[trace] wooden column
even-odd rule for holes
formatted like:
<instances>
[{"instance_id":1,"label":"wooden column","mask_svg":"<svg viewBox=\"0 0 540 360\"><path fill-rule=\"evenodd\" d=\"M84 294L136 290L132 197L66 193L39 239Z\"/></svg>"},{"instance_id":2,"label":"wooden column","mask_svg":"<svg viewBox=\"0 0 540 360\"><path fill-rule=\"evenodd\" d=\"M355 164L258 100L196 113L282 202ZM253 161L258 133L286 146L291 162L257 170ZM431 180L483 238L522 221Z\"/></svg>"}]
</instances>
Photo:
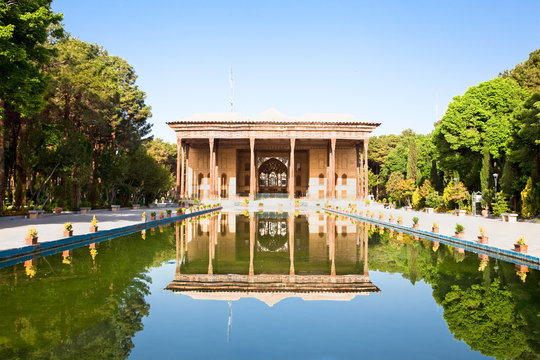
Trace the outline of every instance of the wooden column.
<instances>
[{"instance_id":1,"label":"wooden column","mask_svg":"<svg viewBox=\"0 0 540 360\"><path fill-rule=\"evenodd\" d=\"M185 187L187 187L187 181L185 163L185 155L184 146L182 145L180 146L181 154L181 168L180 175L181 179L180 184L180 197L184 198L185 194Z\"/></svg>"},{"instance_id":2,"label":"wooden column","mask_svg":"<svg viewBox=\"0 0 540 360\"><path fill-rule=\"evenodd\" d=\"M330 140L330 167L329 165L330 172L328 180L328 190L329 194L328 197L333 198L335 198L335 174L336 170L335 163L335 157L336 141L335 137Z\"/></svg>"},{"instance_id":3,"label":"wooden column","mask_svg":"<svg viewBox=\"0 0 540 360\"><path fill-rule=\"evenodd\" d=\"M332 216L328 216L327 219L327 232L329 239L328 238L329 252L329 258L331 262L331 275L334 276L336 275L335 266L335 230L336 232L335 224L335 220Z\"/></svg>"},{"instance_id":4,"label":"wooden column","mask_svg":"<svg viewBox=\"0 0 540 360\"><path fill-rule=\"evenodd\" d=\"M184 155L185 153L185 173L184 177L185 179L184 198L187 199L189 198L191 193L189 185L191 183L188 181L189 159L189 145L186 144L185 150ZM191 184L192 186L192 181Z\"/></svg>"},{"instance_id":5,"label":"wooden column","mask_svg":"<svg viewBox=\"0 0 540 360\"><path fill-rule=\"evenodd\" d=\"M369 194L368 173L368 147L369 139L365 139L364 142L364 197L366 200Z\"/></svg>"},{"instance_id":6,"label":"wooden column","mask_svg":"<svg viewBox=\"0 0 540 360\"><path fill-rule=\"evenodd\" d=\"M209 199L213 198L213 194L214 188L213 183L214 185L214 171L215 173L214 162L215 158L214 157L214 138L209 138L209 147L210 151L209 156L209 171L210 175L209 184Z\"/></svg>"},{"instance_id":7,"label":"wooden column","mask_svg":"<svg viewBox=\"0 0 540 360\"><path fill-rule=\"evenodd\" d=\"M214 163L213 171L214 175L213 180L213 189L212 198L216 200L219 196L219 175L218 160L217 156L219 144L219 139L215 141L215 143L213 155L213 165Z\"/></svg>"},{"instance_id":8,"label":"wooden column","mask_svg":"<svg viewBox=\"0 0 540 360\"><path fill-rule=\"evenodd\" d=\"M255 138L251 137L250 140L250 153L251 151L250 158L250 192L249 196L251 200L255 198L256 188L255 161L255 155L254 151L255 143Z\"/></svg>"},{"instance_id":9,"label":"wooden column","mask_svg":"<svg viewBox=\"0 0 540 360\"><path fill-rule=\"evenodd\" d=\"M355 198L360 200L361 196L361 189L360 180L362 176L362 174L360 171L360 163L359 154L360 150L359 143L357 143L356 146L356 165L357 169L356 174L356 194Z\"/></svg>"},{"instance_id":10,"label":"wooden column","mask_svg":"<svg viewBox=\"0 0 540 360\"><path fill-rule=\"evenodd\" d=\"M368 275L369 274L368 263L368 239L369 235L368 231L367 224L365 224L364 229L364 275Z\"/></svg>"},{"instance_id":11,"label":"wooden column","mask_svg":"<svg viewBox=\"0 0 540 360\"><path fill-rule=\"evenodd\" d=\"M359 174L360 192L360 198L363 200L365 200L364 188L364 163L363 146L363 142L360 147L360 155L359 153L360 159L360 170Z\"/></svg>"},{"instance_id":12,"label":"wooden column","mask_svg":"<svg viewBox=\"0 0 540 360\"><path fill-rule=\"evenodd\" d=\"M295 143L295 139L291 137L290 142L290 149L289 170L289 179L288 183L289 187L289 197L294 200L295 190L295 180L294 176L295 172L295 162L294 155Z\"/></svg>"},{"instance_id":13,"label":"wooden column","mask_svg":"<svg viewBox=\"0 0 540 360\"><path fill-rule=\"evenodd\" d=\"M176 180L176 192L178 197L182 196L181 188L182 180L182 175L181 168L183 163L182 154L182 139L178 137L177 138L177 159Z\"/></svg>"}]
</instances>

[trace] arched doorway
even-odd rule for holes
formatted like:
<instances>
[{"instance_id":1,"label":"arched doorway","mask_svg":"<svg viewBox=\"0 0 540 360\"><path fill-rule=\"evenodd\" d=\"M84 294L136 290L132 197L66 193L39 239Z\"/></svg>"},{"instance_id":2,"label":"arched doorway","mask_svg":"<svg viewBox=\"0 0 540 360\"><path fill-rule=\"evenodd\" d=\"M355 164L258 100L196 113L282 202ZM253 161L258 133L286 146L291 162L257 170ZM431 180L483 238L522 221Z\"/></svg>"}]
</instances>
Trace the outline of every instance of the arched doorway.
<instances>
[{"instance_id":1,"label":"arched doorway","mask_svg":"<svg viewBox=\"0 0 540 360\"><path fill-rule=\"evenodd\" d=\"M258 178L259 188L259 193L287 193L287 179L288 169L286 165L282 162L275 158L271 158L264 162L259 166L257 178Z\"/></svg>"}]
</instances>

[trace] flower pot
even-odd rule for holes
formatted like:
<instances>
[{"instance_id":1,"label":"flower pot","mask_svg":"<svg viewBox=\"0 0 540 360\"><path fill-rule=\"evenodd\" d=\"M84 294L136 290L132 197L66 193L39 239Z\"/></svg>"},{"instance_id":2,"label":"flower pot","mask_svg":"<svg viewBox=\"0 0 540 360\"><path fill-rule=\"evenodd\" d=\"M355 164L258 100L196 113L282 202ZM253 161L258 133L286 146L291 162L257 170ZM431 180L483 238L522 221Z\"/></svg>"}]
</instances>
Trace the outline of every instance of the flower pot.
<instances>
[{"instance_id":1,"label":"flower pot","mask_svg":"<svg viewBox=\"0 0 540 360\"><path fill-rule=\"evenodd\" d=\"M484 237L480 235L478 237L478 243L483 244L488 244L488 237Z\"/></svg>"},{"instance_id":2,"label":"flower pot","mask_svg":"<svg viewBox=\"0 0 540 360\"><path fill-rule=\"evenodd\" d=\"M389 219L389 222L392 223L394 222L394 219Z\"/></svg>"},{"instance_id":3,"label":"flower pot","mask_svg":"<svg viewBox=\"0 0 540 360\"><path fill-rule=\"evenodd\" d=\"M463 239L464 235L464 233L462 232L455 232L455 237L459 239Z\"/></svg>"},{"instance_id":4,"label":"flower pot","mask_svg":"<svg viewBox=\"0 0 540 360\"><path fill-rule=\"evenodd\" d=\"M59 214L61 213L63 209L60 207L55 207L53 210L55 214Z\"/></svg>"},{"instance_id":5,"label":"flower pot","mask_svg":"<svg viewBox=\"0 0 540 360\"><path fill-rule=\"evenodd\" d=\"M457 253L460 254L464 254L465 252L466 251L462 248L456 248Z\"/></svg>"},{"instance_id":6,"label":"flower pot","mask_svg":"<svg viewBox=\"0 0 540 360\"><path fill-rule=\"evenodd\" d=\"M151 221L157 220L156 219L156 217L155 216L151 216Z\"/></svg>"},{"instance_id":7,"label":"flower pot","mask_svg":"<svg viewBox=\"0 0 540 360\"><path fill-rule=\"evenodd\" d=\"M171 216L171 214L167 214L167 218L170 218Z\"/></svg>"},{"instance_id":8,"label":"flower pot","mask_svg":"<svg viewBox=\"0 0 540 360\"><path fill-rule=\"evenodd\" d=\"M142 217L141 220L141 222L146 222L146 217Z\"/></svg>"},{"instance_id":9,"label":"flower pot","mask_svg":"<svg viewBox=\"0 0 540 360\"><path fill-rule=\"evenodd\" d=\"M419 224L413 224L413 228L415 229L419 229Z\"/></svg>"},{"instance_id":10,"label":"flower pot","mask_svg":"<svg viewBox=\"0 0 540 360\"><path fill-rule=\"evenodd\" d=\"M163 219L163 215L160 215L159 218L162 219Z\"/></svg>"},{"instance_id":11,"label":"flower pot","mask_svg":"<svg viewBox=\"0 0 540 360\"><path fill-rule=\"evenodd\" d=\"M528 272L529 270L528 266L517 264L515 264L515 270L521 272Z\"/></svg>"},{"instance_id":12,"label":"flower pot","mask_svg":"<svg viewBox=\"0 0 540 360\"><path fill-rule=\"evenodd\" d=\"M94 233L98 231L98 226L91 226L90 229L90 233Z\"/></svg>"},{"instance_id":13,"label":"flower pot","mask_svg":"<svg viewBox=\"0 0 540 360\"><path fill-rule=\"evenodd\" d=\"M34 245L38 243L38 237L26 237L25 240L25 244L28 245Z\"/></svg>"},{"instance_id":14,"label":"flower pot","mask_svg":"<svg viewBox=\"0 0 540 360\"><path fill-rule=\"evenodd\" d=\"M438 228L432 227L432 231L433 233L437 233L438 235L439 231L439 228L437 227Z\"/></svg>"},{"instance_id":15,"label":"flower pot","mask_svg":"<svg viewBox=\"0 0 540 360\"><path fill-rule=\"evenodd\" d=\"M489 261L489 256L485 254L478 254L478 256L479 260L484 261Z\"/></svg>"},{"instance_id":16,"label":"flower pot","mask_svg":"<svg viewBox=\"0 0 540 360\"><path fill-rule=\"evenodd\" d=\"M63 234L64 239L65 237L69 237L73 236L73 230L68 230L70 231L65 230L64 229Z\"/></svg>"},{"instance_id":17,"label":"flower pot","mask_svg":"<svg viewBox=\"0 0 540 360\"><path fill-rule=\"evenodd\" d=\"M528 247L528 245L526 245L514 244L514 249L516 252L523 253L527 253Z\"/></svg>"},{"instance_id":18,"label":"flower pot","mask_svg":"<svg viewBox=\"0 0 540 360\"><path fill-rule=\"evenodd\" d=\"M397 223L399 225L403 225L403 221L402 220L398 220Z\"/></svg>"}]
</instances>

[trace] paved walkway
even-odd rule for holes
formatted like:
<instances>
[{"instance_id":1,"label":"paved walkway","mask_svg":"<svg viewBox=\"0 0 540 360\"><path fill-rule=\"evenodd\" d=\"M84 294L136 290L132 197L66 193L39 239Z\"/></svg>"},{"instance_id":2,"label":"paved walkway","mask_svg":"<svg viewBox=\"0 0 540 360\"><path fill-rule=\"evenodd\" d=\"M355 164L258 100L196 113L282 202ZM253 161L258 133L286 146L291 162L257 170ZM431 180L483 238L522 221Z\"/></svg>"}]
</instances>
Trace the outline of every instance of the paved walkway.
<instances>
[{"instance_id":1,"label":"paved walkway","mask_svg":"<svg viewBox=\"0 0 540 360\"><path fill-rule=\"evenodd\" d=\"M392 214L396 223L398 215L403 218L403 225L412 227L412 217L419 217L419 229L427 231L431 231L433 223L436 222L440 229L440 234L450 236L454 236L456 223L462 224L465 228L464 240L476 241L479 234L479 226L483 227L489 240L488 245L503 249L510 250L514 249L514 243L523 235L528 246L528 254L535 256L540 257L540 224L527 222L508 223L496 218L485 218L478 216L465 216L459 217L452 214L438 213L427 213L411 210L405 211L403 208L399 209L384 209L382 205L377 204L367 207L361 205L358 209L364 211L364 217L367 209L371 212L375 212L375 219L379 219L379 212L384 213L383 221L388 221L389 215Z\"/></svg>"},{"instance_id":2,"label":"paved walkway","mask_svg":"<svg viewBox=\"0 0 540 360\"><path fill-rule=\"evenodd\" d=\"M147 220L150 220L150 212L155 211L159 218L159 212L168 209L172 209L174 214L177 207L160 205L156 208L150 209L149 208L137 210L123 209L119 211L101 210L94 210L87 214L48 214L38 219L29 219L19 218L11 220L0 220L0 250L6 250L25 246L25 238L29 228L35 227L38 233L39 242L43 242L57 240L63 238L64 223L71 222L73 226L74 235L89 234L90 223L94 215L99 222L98 225L99 230L108 230L120 227L132 225L141 222L142 213L146 212Z\"/></svg>"}]
</instances>

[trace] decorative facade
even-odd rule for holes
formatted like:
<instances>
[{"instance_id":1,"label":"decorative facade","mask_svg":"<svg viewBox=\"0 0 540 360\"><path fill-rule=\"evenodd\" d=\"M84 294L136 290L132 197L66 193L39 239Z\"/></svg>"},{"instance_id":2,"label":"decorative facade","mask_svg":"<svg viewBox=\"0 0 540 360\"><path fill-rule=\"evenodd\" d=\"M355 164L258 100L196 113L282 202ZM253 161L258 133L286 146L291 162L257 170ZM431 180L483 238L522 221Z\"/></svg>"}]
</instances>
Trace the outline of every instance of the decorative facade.
<instances>
[{"instance_id":1,"label":"decorative facade","mask_svg":"<svg viewBox=\"0 0 540 360\"><path fill-rule=\"evenodd\" d=\"M241 197L279 197L321 199L364 199L368 193L368 180L367 153L370 133L380 124L360 121L348 114L307 114L297 117L285 116L273 108L251 118L237 113L205 113L167 123L176 133L178 150L178 159L176 189L179 199L233 199Z\"/></svg>"}]
</instances>

